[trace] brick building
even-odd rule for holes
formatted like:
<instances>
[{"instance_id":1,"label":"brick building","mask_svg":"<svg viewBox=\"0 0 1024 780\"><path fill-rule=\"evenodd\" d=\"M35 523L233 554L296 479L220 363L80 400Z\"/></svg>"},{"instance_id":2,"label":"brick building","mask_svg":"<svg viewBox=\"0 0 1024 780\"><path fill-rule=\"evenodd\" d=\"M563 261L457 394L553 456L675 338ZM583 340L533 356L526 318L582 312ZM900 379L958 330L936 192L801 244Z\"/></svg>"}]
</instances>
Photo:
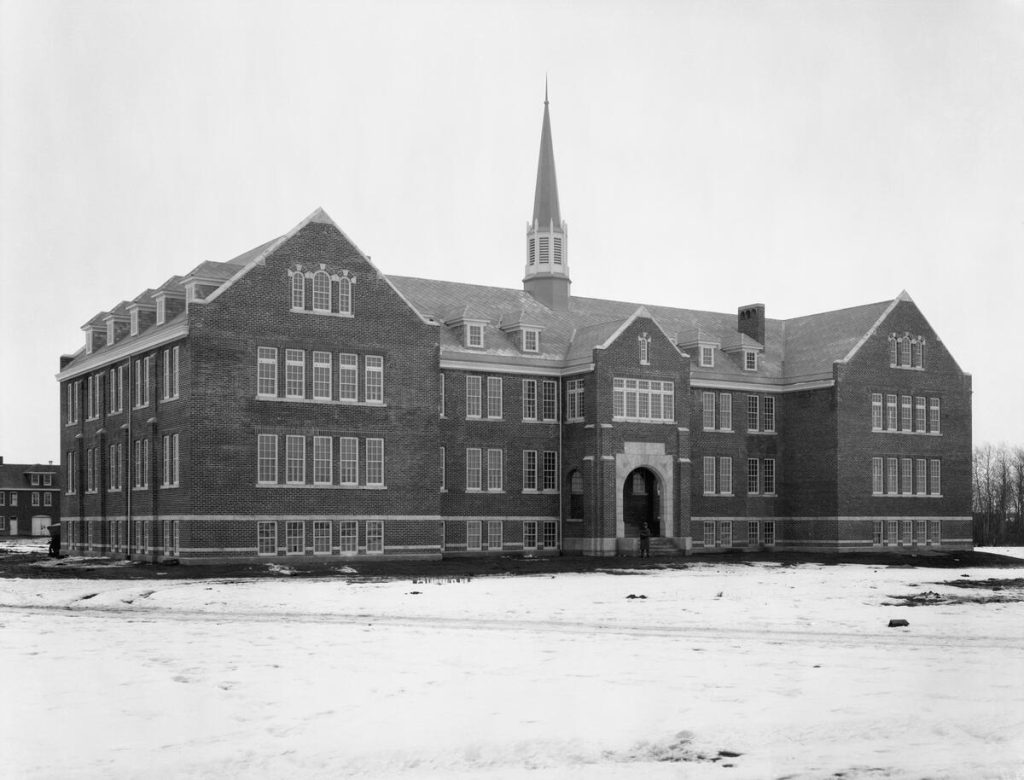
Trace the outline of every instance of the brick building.
<instances>
[{"instance_id":1,"label":"brick building","mask_svg":"<svg viewBox=\"0 0 1024 780\"><path fill-rule=\"evenodd\" d=\"M522 290L384 275L321 209L286 234L225 263L207 262L89 320L84 349L60 360L65 539L73 551L190 560L265 556L440 555L565 552L600 555L634 551L642 522L653 528L655 549L707 552L738 548L825 550L964 548L970 546L971 384L909 296L785 321L769 319L761 303L726 314L576 297L570 295L569 244L559 205L548 105L545 100L534 210L527 229Z\"/></svg>"},{"instance_id":2,"label":"brick building","mask_svg":"<svg viewBox=\"0 0 1024 780\"><path fill-rule=\"evenodd\" d=\"M60 470L56 465L26 464L6 464L0 456L0 537L23 536L49 536L48 528L51 524L59 522L61 517L61 489Z\"/></svg>"}]
</instances>

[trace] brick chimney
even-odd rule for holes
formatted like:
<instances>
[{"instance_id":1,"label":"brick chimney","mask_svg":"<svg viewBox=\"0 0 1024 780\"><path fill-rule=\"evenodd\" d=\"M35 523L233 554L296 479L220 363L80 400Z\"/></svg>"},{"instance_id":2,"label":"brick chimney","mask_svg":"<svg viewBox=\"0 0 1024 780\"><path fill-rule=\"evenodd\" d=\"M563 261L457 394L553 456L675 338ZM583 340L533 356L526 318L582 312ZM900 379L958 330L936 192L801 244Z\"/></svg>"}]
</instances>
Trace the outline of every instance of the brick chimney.
<instances>
[{"instance_id":1,"label":"brick chimney","mask_svg":"<svg viewBox=\"0 0 1024 780\"><path fill-rule=\"evenodd\" d=\"M757 303L739 307L737 317L737 330L763 345L765 341L765 304Z\"/></svg>"}]
</instances>

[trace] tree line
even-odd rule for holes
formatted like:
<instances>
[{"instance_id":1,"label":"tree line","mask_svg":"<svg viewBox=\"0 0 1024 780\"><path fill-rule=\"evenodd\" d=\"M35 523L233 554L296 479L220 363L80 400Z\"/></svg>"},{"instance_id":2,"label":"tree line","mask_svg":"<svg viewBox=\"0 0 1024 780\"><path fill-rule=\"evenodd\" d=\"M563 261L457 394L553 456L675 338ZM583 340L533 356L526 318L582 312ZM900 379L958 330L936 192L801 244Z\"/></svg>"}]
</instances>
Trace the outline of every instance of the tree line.
<instances>
[{"instance_id":1,"label":"tree line","mask_svg":"<svg viewBox=\"0 0 1024 780\"><path fill-rule=\"evenodd\" d=\"M972 487L973 534L975 546L1015 546L1024 545L1024 528L1021 523L1024 516L1024 447L1019 446L1011 447L1005 444L994 445L986 443L975 447L973 451Z\"/></svg>"}]
</instances>

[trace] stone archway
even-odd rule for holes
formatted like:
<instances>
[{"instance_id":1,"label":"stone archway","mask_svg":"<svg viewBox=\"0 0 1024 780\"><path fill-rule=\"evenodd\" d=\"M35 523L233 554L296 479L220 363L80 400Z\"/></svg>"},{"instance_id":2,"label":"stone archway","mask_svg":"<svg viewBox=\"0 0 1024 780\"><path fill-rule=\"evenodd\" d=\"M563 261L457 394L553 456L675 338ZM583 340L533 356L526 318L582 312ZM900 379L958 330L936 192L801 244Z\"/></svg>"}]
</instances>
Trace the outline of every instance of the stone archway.
<instances>
[{"instance_id":1,"label":"stone archway","mask_svg":"<svg viewBox=\"0 0 1024 780\"><path fill-rule=\"evenodd\" d=\"M652 536L662 536L660 512L661 502L659 481L655 473L645 467L638 467L628 474L622 486L622 498L624 535L628 537L640 536L640 527L647 522Z\"/></svg>"},{"instance_id":2,"label":"stone archway","mask_svg":"<svg viewBox=\"0 0 1024 780\"><path fill-rule=\"evenodd\" d=\"M623 445L623 452L614 455L616 487L616 511L615 518L616 538L623 539L634 534L627 532L624 513L625 482L628 476L638 469L643 469L652 475L657 482L656 510L659 527L658 531L661 536L674 538L678 532L674 518L675 507L674 496L674 458L665 452L664 443L636 442L626 441Z\"/></svg>"}]
</instances>

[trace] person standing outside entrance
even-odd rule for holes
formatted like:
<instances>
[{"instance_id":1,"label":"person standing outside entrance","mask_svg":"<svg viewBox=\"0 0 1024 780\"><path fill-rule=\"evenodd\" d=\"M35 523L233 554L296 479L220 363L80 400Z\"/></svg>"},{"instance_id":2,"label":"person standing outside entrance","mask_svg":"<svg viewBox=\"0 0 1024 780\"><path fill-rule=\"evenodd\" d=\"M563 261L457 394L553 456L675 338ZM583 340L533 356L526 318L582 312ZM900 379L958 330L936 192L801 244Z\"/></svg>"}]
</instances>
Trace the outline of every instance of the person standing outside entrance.
<instances>
[{"instance_id":1,"label":"person standing outside entrance","mask_svg":"<svg viewBox=\"0 0 1024 780\"><path fill-rule=\"evenodd\" d=\"M650 558L650 541L651 531L647 522L645 520L640 529L640 558Z\"/></svg>"}]
</instances>

